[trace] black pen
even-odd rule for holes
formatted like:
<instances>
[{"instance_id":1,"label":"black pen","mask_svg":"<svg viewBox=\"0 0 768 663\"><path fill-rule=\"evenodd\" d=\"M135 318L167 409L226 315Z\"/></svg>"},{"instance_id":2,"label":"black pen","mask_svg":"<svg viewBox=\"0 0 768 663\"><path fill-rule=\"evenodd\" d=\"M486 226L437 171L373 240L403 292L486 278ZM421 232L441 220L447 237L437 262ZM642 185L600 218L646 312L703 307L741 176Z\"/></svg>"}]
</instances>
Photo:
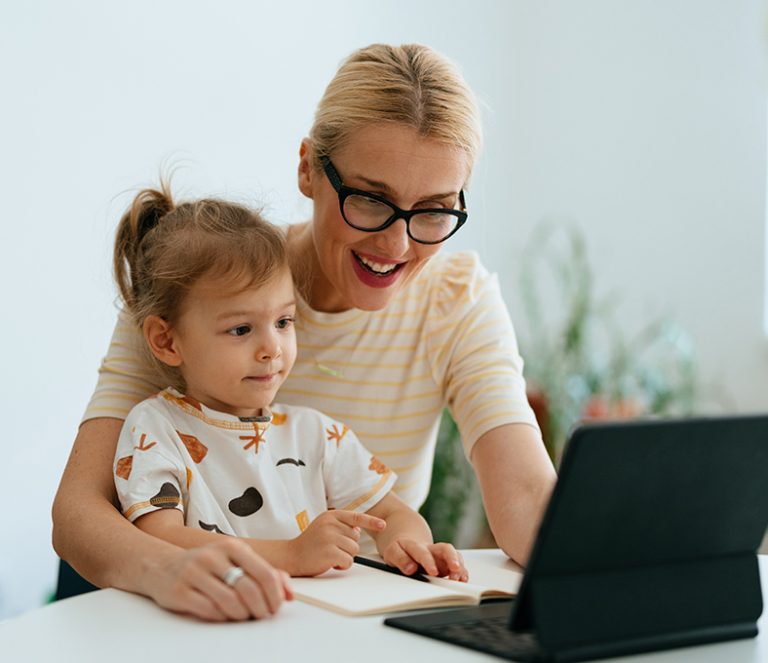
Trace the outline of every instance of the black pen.
<instances>
[{"instance_id":1,"label":"black pen","mask_svg":"<svg viewBox=\"0 0 768 663\"><path fill-rule=\"evenodd\" d=\"M411 575L406 574L396 567L391 566L385 563L359 556L355 556L352 560L356 563L398 575L408 578L424 582L430 582L422 573L415 573Z\"/></svg>"}]
</instances>

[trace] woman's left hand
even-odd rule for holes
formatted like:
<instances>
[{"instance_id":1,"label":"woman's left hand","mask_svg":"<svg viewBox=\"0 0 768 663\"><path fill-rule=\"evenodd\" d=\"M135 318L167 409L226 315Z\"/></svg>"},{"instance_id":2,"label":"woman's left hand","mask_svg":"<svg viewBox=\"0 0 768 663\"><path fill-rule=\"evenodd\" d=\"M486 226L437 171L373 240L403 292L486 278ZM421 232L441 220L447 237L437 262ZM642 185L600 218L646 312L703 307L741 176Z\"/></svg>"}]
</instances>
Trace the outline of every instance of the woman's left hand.
<instances>
[{"instance_id":1,"label":"woman's left hand","mask_svg":"<svg viewBox=\"0 0 768 663\"><path fill-rule=\"evenodd\" d=\"M426 543L417 541L413 539L401 538L394 541L389 544L383 554L384 561L389 565L396 567L406 575L411 575L417 572L420 566L427 575L438 577L447 577L453 580L467 582L468 574L461 555L450 543Z\"/></svg>"}]
</instances>

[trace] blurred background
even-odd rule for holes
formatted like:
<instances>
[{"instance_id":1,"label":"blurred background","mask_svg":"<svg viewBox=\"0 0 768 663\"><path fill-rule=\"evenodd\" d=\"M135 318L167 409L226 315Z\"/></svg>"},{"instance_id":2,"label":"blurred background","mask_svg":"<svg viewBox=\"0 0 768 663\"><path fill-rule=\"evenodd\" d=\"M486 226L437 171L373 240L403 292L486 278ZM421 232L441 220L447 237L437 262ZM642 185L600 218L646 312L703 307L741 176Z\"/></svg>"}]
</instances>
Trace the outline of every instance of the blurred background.
<instances>
[{"instance_id":1,"label":"blurred background","mask_svg":"<svg viewBox=\"0 0 768 663\"><path fill-rule=\"evenodd\" d=\"M483 106L486 146L467 193L470 222L443 250L473 249L499 277L519 335L535 405L545 425L551 452L556 459L567 429L578 418L700 412L751 412L768 410L768 357L766 295L766 74L768 58L768 13L763 0L475 0L396 0L372 4L340 0L273 2L226 0L113 3L34 1L0 4L0 139L2 344L0 500L5 505L0 536L0 619L12 616L46 602L55 584L57 561L50 544L50 505L115 321L115 292L111 282L110 255L114 227L134 188L155 182L162 164L177 164L176 191L193 196L214 194L265 206L268 217L279 224L304 220L310 208L295 187L299 141L308 132L316 102L343 57L369 42L426 43L457 61Z\"/></svg>"}]
</instances>

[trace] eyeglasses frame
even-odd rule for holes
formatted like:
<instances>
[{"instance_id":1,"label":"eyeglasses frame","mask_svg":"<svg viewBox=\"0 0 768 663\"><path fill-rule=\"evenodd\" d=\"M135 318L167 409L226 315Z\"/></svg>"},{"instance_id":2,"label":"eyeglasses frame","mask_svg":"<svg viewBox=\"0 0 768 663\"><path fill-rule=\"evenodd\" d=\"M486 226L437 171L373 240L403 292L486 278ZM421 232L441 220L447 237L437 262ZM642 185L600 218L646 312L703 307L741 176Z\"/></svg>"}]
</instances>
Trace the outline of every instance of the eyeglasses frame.
<instances>
[{"instance_id":1,"label":"eyeglasses frame","mask_svg":"<svg viewBox=\"0 0 768 663\"><path fill-rule=\"evenodd\" d=\"M431 208L427 209L403 210L387 199L377 194L345 186L338 172L328 156L322 155L320 160L325 173L334 189L338 194L340 211L345 222L351 227L364 232L377 232L382 231L394 224L398 219L404 219L408 236L414 241L421 244L430 245L440 244L455 234L464 224L468 218L463 188L459 193L460 209ZM350 222L344 212L344 202L350 195L360 195L381 203L392 209L394 213L381 225L375 228L362 228ZM440 213L455 216L458 220L456 227L443 239L435 241L426 241L415 238L411 233L410 226L410 221L413 216L428 213Z\"/></svg>"}]
</instances>

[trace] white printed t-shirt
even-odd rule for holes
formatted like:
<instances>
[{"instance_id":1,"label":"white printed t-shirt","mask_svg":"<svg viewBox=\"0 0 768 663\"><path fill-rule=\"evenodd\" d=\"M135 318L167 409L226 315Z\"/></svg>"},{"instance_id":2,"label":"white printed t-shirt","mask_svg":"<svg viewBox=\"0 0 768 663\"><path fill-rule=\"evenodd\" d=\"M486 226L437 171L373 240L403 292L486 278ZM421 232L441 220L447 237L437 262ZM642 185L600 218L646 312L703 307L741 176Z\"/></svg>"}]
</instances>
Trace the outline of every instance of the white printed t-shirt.
<instances>
[{"instance_id":1,"label":"white printed t-shirt","mask_svg":"<svg viewBox=\"0 0 768 663\"><path fill-rule=\"evenodd\" d=\"M132 521L147 513L167 507L182 510L186 525L235 536L289 540L299 535L315 517L330 508L366 512L382 499L395 483L396 475L368 452L347 427L313 409L297 406L273 405L263 416L245 419L215 411L169 388L138 404L127 417L119 439L114 468L116 485L124 515Z\"/></svg>"}]
</instances>

